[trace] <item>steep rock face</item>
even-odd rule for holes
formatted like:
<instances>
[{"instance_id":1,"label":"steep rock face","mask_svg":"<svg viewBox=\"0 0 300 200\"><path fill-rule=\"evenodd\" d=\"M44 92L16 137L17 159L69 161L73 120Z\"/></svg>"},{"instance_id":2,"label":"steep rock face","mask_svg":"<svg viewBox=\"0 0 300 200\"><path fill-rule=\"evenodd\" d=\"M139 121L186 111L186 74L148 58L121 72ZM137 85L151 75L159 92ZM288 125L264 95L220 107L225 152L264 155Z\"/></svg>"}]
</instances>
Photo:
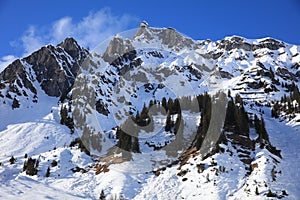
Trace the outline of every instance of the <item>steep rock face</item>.
<instances>
[{"instance_id":1,"label":"steep rock face","mask_svg":"<svg viewBox=\"0 0 300 200\"><path fill-rule=\"evenodd\" d=\"M229 51L233 49L242 49L246 51L254 51L258 49L266 48L270 50L277 50L282 47L285 47L284 43L271 38L267 38L260 41L254 44L252 44L248 42L244 39L240 37L234 36L229 39L225 39L220 41L220 43L218 43L218 47L227 51Z\"/></svg>"},{"instance_id":2,"label":"steep rock face","mask_svg":"<svg viewBox=\"0 0 300 200\"><path fill-rule=\"evenodd\" d=\"M67 38L64 41L57 45L57 46L62 48L64 50L74 59L79 59L84 56L83 48L78 45L77 41L73 38L69 38L71 37Z\"/></svg>"},{"instance_id":3,"label":"steep rock face","mask_svg":"<svg viewBox=\"0 0 300 200\"><path fill-rule=\"evenodd\" d=\"M37 103L37 91L40 87L47 95L57 97L67 93L74 82L80 65L88 54L88 51L80 47L73 38L68 38L65 40L56 46L57 47L51 45L45 46L25 58L16 60L5 69L0 75L0 93L2 97L9 100L16 96L20 98L25 97Z\"/></svg>"},{"instance_id":4,"label":"steep rock face","mask_svg":"<svg viewBox=\"0 0 300 200\"><path fill-rule=\"evenodd\" d=\"M133 40L143 41L151 44L151 40L160 40L161 44L166 46L170 49L174 50L175 51L179 51L183 48L189 48L191 49L198 45L190 38L184 36L172 28L162 28L158 29L149 27L147 23L146 22L142 22L139 27L136 34L133 38Z\"/></svg>"},{"instance_id":5,"label":"steep rock face","mask_svg":"<svg viewBox=\"0 0 300 200\"><path fill-rule=\"evenodd\" d=\"M119 57L123 57L127 54L133 51L134 49L130 41L128 40L123 40L122 38L114 37L112 41L109 44L103 56L104 61L109 62L107 63L118 62L117 60Z\"/></svg>"},{"instance_id":6,"label":"steep rock face","mask_svg":"<svg viewBox=\"0 0 300 200\"><path fill-rule=\"evenodd\" d=\"M23 95L27 97L26 89L30 90L35 96L37 92L35 87L33 85L30 77L20 59L18 59L15 61L6 68L5 69L0 75L0 91L0 97L5 97L2 95L6 95L7 99L12 97L10 93L9 92L13 93L19 96ZM6 94L2 94L3 90L6 89L7 86L7 90Z\"/></svg>"}]
</instances>

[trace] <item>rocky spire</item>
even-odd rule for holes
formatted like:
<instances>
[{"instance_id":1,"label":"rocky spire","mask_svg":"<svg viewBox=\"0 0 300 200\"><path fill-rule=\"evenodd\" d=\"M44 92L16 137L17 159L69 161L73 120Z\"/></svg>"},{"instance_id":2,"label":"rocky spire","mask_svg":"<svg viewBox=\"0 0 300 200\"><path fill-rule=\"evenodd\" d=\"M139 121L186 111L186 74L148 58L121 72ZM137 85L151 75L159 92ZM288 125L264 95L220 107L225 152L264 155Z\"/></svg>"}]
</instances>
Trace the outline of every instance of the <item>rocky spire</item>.
<instances>
[{"instance_id":1,"label":"rocky spire","mask_svg":"<svg viewBox=\"0 0 300 200\"><path fill-rule=\"evenodd\" d=\"M57 45L58 46L62 48L71 56L73 57L71 58L78 58L79 56L80 51L82 50L81 47L80 47L75 39L71 37L66 38L63 42L62 42Z\"/></svg>"}]
</instances>

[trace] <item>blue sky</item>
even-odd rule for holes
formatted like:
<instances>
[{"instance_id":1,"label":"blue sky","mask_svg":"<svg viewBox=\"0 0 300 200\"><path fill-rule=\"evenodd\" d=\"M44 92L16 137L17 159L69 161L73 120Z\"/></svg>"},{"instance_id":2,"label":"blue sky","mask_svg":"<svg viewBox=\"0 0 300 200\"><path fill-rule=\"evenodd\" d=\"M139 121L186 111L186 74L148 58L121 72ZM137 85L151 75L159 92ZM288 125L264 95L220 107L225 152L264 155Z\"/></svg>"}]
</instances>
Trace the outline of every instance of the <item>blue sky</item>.
<instances>
[{"instance_id":1,"label":"blue sky","mask_svg":"<svg viewBox=\"0 0 300 200\"><path fill-rule=\"evenodd\" d=\"M24 1L12 0L0 0L0 67L6 65L14 59L28 54L43 45L51 43L56 44L68 36L72 36L79 41L80 44L92 48L107 37L113 34L129 29L138 27L140 21L146 20L150 26L159 27L172 27L194 39L205 39L218 40L230 35L237 35L253 39L253 38L272 37L291 43L300 45L300 2L296 0L253 0L249 1L233 0L211 0L203 1L191 0L179 1L155 0L149 1L129 0L125 1L121 0L89 0L85 1L79 0L69 1L47 0L43 1L37 0L28 0Z\"/></svg>"}]
</instances>

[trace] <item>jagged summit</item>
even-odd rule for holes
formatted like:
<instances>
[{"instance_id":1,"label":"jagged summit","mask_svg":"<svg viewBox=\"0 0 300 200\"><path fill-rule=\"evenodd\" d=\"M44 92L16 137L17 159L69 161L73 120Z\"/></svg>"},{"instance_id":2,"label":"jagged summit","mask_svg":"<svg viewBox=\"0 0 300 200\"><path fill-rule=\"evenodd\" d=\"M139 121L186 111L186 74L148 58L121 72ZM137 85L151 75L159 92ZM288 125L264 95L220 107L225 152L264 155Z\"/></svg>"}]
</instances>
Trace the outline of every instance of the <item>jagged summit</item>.
<instances>
[{"instance_id":1,"label":"jagged summit","mask_svg":"<svg viewBox=\"0 0 300 200\"><path fill-rule=\"evenodd\" d=\"M123 55L129 52L134 50L134 48L129 40L123 40L122 38L118 37L114 37L110 42L103 55L103 59L107 62L110 63L116 60L118 57Z\"/></svg>"},{"instance_id":2,"label":"jagged summit","mask_svg":"<svg viewBox=\"0 0 300 200\"><path fill-rule=\"evenodd\" d=\"M239 36L232 36L222 39L224 40L217 41L217 45L219 45L219 48L226 49L224 50L229 51L233 49L242 49L248 51L254 51L258 49L266 48L270 50L277 50L280 48L286 47L288 45L283 42L269 37L256 40L250 39L252 40Z\"/></svg>"},{"instance_id":3,"label":"jagged summit","mask_svg":"<svg viewBox=\"0 0 300 200\"><path fill-rule=\"evenodd\" d=\"M135 40L140 41L145 43L146 42L152 45L155 43L164 45L168 48L175 51L178 51L183 48L191 48L195 46L195 42L190 38L180 33L176 30L173 28L158 28L150 27L147 22L143 21L144 22L141 22L136 34L133 38L133 40Z\"/></svg>"},{"instance_id":4,"label":"jagged summit","mask_svg":"<svg viewBox=\"0 0 300 200\"><path fill-rule=\"evenodd\" d=\"M73 84L81 63L88 54L87 50L79 46L75 39L71 38L68 38L56 46L50 45L45 46L26 57L15 61L0 73L0 83L3 87L0 87L0 93L4 103L10 105L15 97L20 103L20 105L29 103L30 102L37 103L39 96L38 91L43 91L46 95L58 97L68 92Z\"/></svg>"},{"instance_id":5,"label":"jagged summit","mask_svg":"<svg viewBox=\"0 0 300 200\"><path fill-rule=\"evenodd\" d=\"M66 38L63 42L62 42L57 45L58 46L64 49L68 54L72 56L72 58L78 58L79 54L82 49L78 44L77 41L73 38L71 37Z\"/></svg>"}]
</instances>

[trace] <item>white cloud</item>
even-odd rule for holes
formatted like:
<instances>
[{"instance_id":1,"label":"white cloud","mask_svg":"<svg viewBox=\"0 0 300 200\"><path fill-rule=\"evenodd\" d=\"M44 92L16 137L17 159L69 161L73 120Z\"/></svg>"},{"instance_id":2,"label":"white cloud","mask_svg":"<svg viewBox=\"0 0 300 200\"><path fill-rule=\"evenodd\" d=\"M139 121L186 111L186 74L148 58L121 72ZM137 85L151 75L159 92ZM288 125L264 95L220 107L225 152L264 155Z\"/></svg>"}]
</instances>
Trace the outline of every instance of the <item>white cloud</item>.
<instances>
[{"instance_id":1,"label":"white cloud","mask_svg":"<svg viewBox=\"0 0 300 200\"><path fill-rule=\"evenodd\" d=\"M12 55L8 55L6 56L5 56L1 58L0 59L0 74L5 68L6 67L12 62L16 59L18 58Z\"/></svg>"},{"instance_id":2,"label":"white cloud","mask_svg":"<svg viewBox=\"0 0 300 200\"><path fill-rule=\"evenodd\" d=\"M60 40L61 40L67 36L72 35L73 35L73 31L71 30L75 29L72 27L72 18L70 17L65 17L55 22L52 27L53 31L53 35L52 33L53 38L55 41ZM70 35L67 35L68 34Z\"/></svg>"},{"instance_id":3,"label":"white cloud","mask_svg":"<svg viewBox=\"0 0 300 200\"><path fill-rule=\"evenodd\" d=\"M100 10L96 12L92 12L87 16L77 23L72 22L72 18L68 17L63 18L57 21L53 25L53 32L52 30L53 36L53 42L58 42L62 40L68 36L74 37L80 44L84 46L88 46L92 48L96 46L100 42L112 35L125 30L128 28L129 24L133 22L137 23L137 19L129 15L115 16L111 13L110 9L106 8Z\"/></svg>"},{"instance_id":4,"label":"white cloud","mask_svg":"<svg viewBox=\"0 0 300 200\"><path fill-rule=\"evenodd\" d=\"M80 45L93 49L95 47L101 42L107 38L113 35L126 30L133 23L137 24L139 20L135 17L130 15L124 14L120 16L114 15L109 8L104 8L95 12L91 12L80 20L75 22L72 17L67 16L57 20L50 24L42 26L38 26L30 25L19 40L13 41L10 42L10 45L16 48L23 48L20 50L24 53L20 57L26 56L37 50L43 46L50 43L55 45L61 42L67 37L74 37L78 41ZM6 67L13 61L18 57L11 54L0 58L0 73Z\"/></svg>"},{"instance_id":5,"label":"white cloud","mask_svg":"<svg viewBox=\"0 0 300 200\"><path fill-rule=\"evenodd\" d=\"M10 45L16 48L23 48L20 50L24 53L20 57L26 56L37 50L43 46L50 43L55 45L61 42L67 37L74 37L78 41L80 45L93 49L95 47L101 42L110 36L126 30L133 23L138 24L138 18L130 15L125 14L118 16L113 14L109 8L104 8L95 12L91 12L80 20L78 21L73 20L73 18L68 16L62 18L55 21L49 25L41 26L29 26L20 39L15 41L11 41ZM8 55L6 56L0 57L0 72L18 57L13 55Z\"/></svg>"},{"instance_id":6,"label":"white cloud","mask_svg":"<svg viewBox=\"0 0 300 200\"><path fill-rule=\"evenodd\" d=\"M124 31L133 23L138 23L138 19L133 16L125 14L120 16L113 15L108 7L95 12L90 12L89 15L76 22L71 17L67 16L60 19L52 23L48 28L44 27L40 27L30 26L24 34L21 39L21 45L24 49L24 55L27 55L45 45L51 43L55 45L63 40L67 37L74 37L79 43L81 45L85 47L90 47L91 49L97 46L100 42L104 40L108 37L113 35L119 32Z\"/></svg>"},{"instance_id":7,"label":"white cloud","mask_svg":"<svg viewBox=\"0 0 300 200\"><path fill-rule=\"evenodd\" d=\"M32 52L38 49L44 44L43 40L43 36L39 35L39 33L37 33L37 31L36 27L32 26L30 26L22 37L21 39L23 48L24 48L25 54L31 53Z\"/></svg>"}]
</instances>

